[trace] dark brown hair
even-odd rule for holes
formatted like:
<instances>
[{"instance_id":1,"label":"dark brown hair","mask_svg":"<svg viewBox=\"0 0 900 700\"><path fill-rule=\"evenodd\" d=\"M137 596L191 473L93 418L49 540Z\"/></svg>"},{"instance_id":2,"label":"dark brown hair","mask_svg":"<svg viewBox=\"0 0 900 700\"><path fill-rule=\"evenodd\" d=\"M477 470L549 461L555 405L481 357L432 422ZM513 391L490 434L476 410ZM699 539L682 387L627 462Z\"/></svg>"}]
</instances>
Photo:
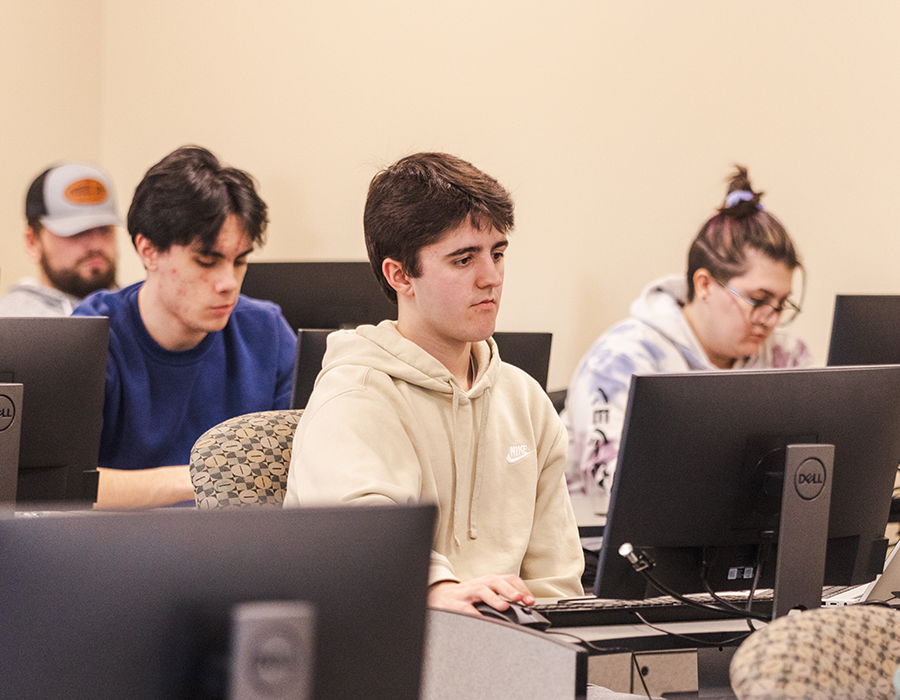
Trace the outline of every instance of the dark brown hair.
<instances>
[{"instance_id":1,"label":"dark brown hair","mask_svg":"<svg viewBox=\"0 0 900 700\"><path fill-rule=\"evenodd\" d=\"M715 279L724 282L746 271L746 252L748 248L756 250L779 262L784 263L791 271L802 265L788 232L777 218L763 209L760 200L764 193L753 190L746 167L736 166L736 172L730 177L725 201L716 214L703 225L690 247L688 255L687 283L688 287L687 303L693 301L695 292L693 280L694 273L701 268L707 269Z\"/></svg>"},{"instance_id":2,"label":"dark brown hair","mask_svg":"<svg viewBox=\"0 0 900 700\"><path fill-rule=\"evenodd\" d=\"M387 258L397 260L410 277L420 277L419 251L424 247L436 242L447 232L458 227L468 220L476 229L490 226L507 235L514 227L514 206L509 192L493 178L462 159L443 153L418 153L404 158L378 173L371 181L364 212L364 232L370 264L385 293L392 302L397 303L397 295L382 273L382 263Z\"/></svg>"},{"instance_id":3,"label":"dark brown hair","mask_svg":"<svg viewBox=\"0 0 900 700\"><path fill-rule=\"evenodd\" d=\"M31 227L35 235L39 235L43 227L41 220L47 213L43 192L45 180L54 166L43 171L31 184L26 195L25 211L27 224Z\"/></svg>"},{"instance_id":4,"label":"dark brown hair","mask_svg":"<svg viewBox=\"0 0 900 700\"><path fill-rule=\"evenodd\" d=\"M196 146L185 146L174 151L148 170L136 190L128 212L127 225L133 242L138 234L142 234L162 253L174 245L188 246L198 240L204 252L214 249L221 228L227 216L233 214L238 217L254 245L262 245L268 220L266 205L256 191L254 181L246 172L223 165L209 150Z\"/></svg>"}]
</instances>

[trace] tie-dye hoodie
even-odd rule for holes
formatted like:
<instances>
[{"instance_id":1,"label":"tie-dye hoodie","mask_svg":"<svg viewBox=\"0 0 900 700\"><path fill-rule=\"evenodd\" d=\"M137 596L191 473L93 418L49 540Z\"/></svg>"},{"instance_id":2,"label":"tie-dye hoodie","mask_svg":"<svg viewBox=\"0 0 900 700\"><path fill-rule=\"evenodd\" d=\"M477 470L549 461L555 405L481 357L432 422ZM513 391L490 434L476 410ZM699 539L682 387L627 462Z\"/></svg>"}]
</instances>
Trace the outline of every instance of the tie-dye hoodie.
<instances>
[{"instance_id":1,"label":"tie-dye hoodie","mask_svg":"<svg viewBox=\"0 0 900 700\"><path fill-rule=\"evenodd\" d=\"M613 326L598 339L580 361L568 389L563 419L568 430L569 442L567 476L571 490L582 488L592 479L608 494L616 464L632 374L638 373L673 373L715 369L682 313L683 301L688 293L685 275L671 275L650 283L632 304L629 318ZM812 364L812 355L802 341L776 328L769 338L762 344L759 353L735 362L734 369L759 369L804 367Z\"/></svg>"}]
</instances>

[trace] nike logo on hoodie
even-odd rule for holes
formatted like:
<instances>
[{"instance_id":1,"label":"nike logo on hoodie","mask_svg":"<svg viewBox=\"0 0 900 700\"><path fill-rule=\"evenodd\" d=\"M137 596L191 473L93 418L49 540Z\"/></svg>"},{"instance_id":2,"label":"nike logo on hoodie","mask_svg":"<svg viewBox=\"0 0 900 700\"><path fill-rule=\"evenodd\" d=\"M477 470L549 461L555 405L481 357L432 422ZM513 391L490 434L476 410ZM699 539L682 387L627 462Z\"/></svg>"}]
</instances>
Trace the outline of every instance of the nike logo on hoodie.
<instances>
[{"instance_id":1,"label":"nike logo on hoodie","mask_svg":"<svg viewBox=\"0 0 900 700\"><path fill-rule=\"evenodd\" d=\"M527 445L520 445L518 446L510 446L509 451L506 457L506 461L511 464L515 463L523 459L533 452L529 451Z\"/></svg>"}]
</instances>

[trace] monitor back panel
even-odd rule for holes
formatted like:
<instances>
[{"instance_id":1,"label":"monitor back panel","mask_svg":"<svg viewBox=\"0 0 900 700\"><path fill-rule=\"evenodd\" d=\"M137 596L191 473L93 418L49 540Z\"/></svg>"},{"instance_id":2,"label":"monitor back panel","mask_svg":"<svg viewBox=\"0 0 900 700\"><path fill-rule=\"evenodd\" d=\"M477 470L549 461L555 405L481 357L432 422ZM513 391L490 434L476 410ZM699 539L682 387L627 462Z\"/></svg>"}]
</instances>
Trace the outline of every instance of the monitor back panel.
<instances>
[{"instance_id":1,"label":"monitor back panel","mask_svg":"<svg viewBox=\"0 0 900 700\"><path fill-rule=\"evenodd\" d=\"M900 296L888 295L837 295L835 305L828 357L828 365L851 365L900 364Z\"/></svg>"},{"instance_id":2,"label":"monitor back panel","mask_svg":"<svg viewBox=\"0 0 900 700\"><path fill-rule=\"evenodd\" d=\"M782 444L818 443L835 445L829 528L830 543L826 572L828 585L847 585L865 582L874 566L879 572L884 561L883 538L900 448L900 433L895 429L900 415L900 366L685 373L633 376L595 590L603 598L641 598L646 590L646 582L617 551L624 542L690 556L705 547L757 546L777 524L778 502L760 500L764 491L780 494L776 463L761 456L783 454ZM658 561L657 576L680 592L701 592L678 586L670 576L679 574ZM727 582L733 591L749 587L739 579Z\"/></svg>"},{"instance_id":3,"label":"monitor back panel","mask_svg":"<svg viewBox=\"0 0 900 700\"><path fill-rule=\"evenodd\" d=\"M500 356L503 361L524 370L538 382L546 392L547 386L552 339L552 333L546 332L509 332L497 331L492 335L498 347Z\"/></svg>"},{"instance_id":4,"label":"monitor back panel","mask_svg":"<svg viewBox=\"0 0 900 700\"><path fill-rule=\"evenodd\" d=\"M546 390L548 376L552 337L552 333L532 332L495 332L493 337L498 346L501 359L505 362L516 366L528 373ZM291 404L291 408L300 409L305 408L322 366L322 361L327 348L327 337L334 329L310 329L300 328L298 332L298 341L294 372L294 380Z\"/></svg>"},{"instance_id":5,"label":"monitor back panel","mask_svg":"<svg viewBox=\"0 0 900 700\"><path fill-rule=\"evenodd\" d=\"M147 700L222 697L227 672L230 612L236 603L271 600L302 600L314 604L317 619L314 697L318 700L415 699L419 694L429 554L435 509L431 506L363 507L214 511L171 509L142 513L74 514L0 520L0 676L4 678L2 696L24 700L75 698Z\"/></svg>"},{"instance_id":6,"label":"monitor back panel","mask_svg":"<svg viewBox=\"0 0 900 700\"><path fill-rule=\"evenodd\" d=\"M327 348L327 336L335 330L319 329L299 329L297 351L293 377L294 381L291 404L292 409L304 409L312 393L316 379L322 367L322 361Z\"/></svg>"},{"instance_id":7,"label":"monitor back panel","mask_svg":"<svg viewBox=\"0 0 900 700\"><path fill-rule=\"evenodd\" d=\"M47 502L65 500L81 500L90 494L84 490L92 486L96 491L96 473L91 476L84 473L96 469L99 451L108 347L109 321L103 317L0 318L0 382L22 383L23 395L17 501L22 502Z\"/></svg>"},{"instance_id":8,"label":"monitor back panel","mask_svg":"<svg viewBox=\"0 0 900 700\"><path fill-rule=\"evenodd\" d=\"M397 319L397 306L389 301L376 279L368 262L250 262L242 286L242 293L250 297L272 301L278 304L292 329L353 328L362 324L376 324L385 319Z\"/></svg>"}]
</instances>

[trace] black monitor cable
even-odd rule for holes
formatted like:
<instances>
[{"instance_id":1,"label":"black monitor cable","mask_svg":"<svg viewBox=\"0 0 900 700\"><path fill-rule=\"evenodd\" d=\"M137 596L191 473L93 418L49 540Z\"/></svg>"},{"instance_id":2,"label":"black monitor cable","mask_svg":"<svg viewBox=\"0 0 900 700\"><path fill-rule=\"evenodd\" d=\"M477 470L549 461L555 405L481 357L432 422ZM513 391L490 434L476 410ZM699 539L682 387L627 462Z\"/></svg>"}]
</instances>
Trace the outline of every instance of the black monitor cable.
<instances>
[{"instance_id":1,"label":"black monitor cable","mask_svg":"<svg viewBox=\"0 0 900 700\"><path fill-rule=\"evenodd\" d=\"M708 595L723 607L733 610L737 613L743 614L746 610L739 607L733 603L724 599L714 590L710 584L707 576L708 570L708 565L704 555L704 560L701 567L700 579L702 584ZM752 599L753 594L751 591L749 604Z\"/></svg>"},{"instance_id":2,"label":"black monitor cable","mask_svg":"<svg viewBox=\"0 0 900 700\"><path fill-rule=\"evenodd\" d=\"M745 612L750 609L753 593L750 591L746 609L741 608L734 604L720 597L712 588L709 583L704 570L701 575L701 580L708 594L717 602L724 607L734 611L742 617L745 617ZM752 618L745 618L751 632L756 631Z\"/></svg>"},{"instance_id":3,"label":"black monitor cable","mask_svg":"<svg viewBox=\"0 0 900 700\"><path fill-rule=\"evenodd\" d=\"M757 591L764 563L767 559L775 533L771 531L762 532L762 540L757 549L757 558L754 576L749 595L747 605L747 609L749 610L756 591Z\"/></svg>"},{"instance_id":4,"label":"black monitor cable","mask_svg":"<svg viewBox=\"0 0 900 700\"><path fill-rule=\"evenodd\" d=\"M688 606L698 609L728 614L737 617L751 618L769 622L771 617L749 610L736 609L732 606L726 607L704 603L686 597L658 581L649 571L656 564L643 552L635 552L634 547L629 543L625 543L619 547L619 554L628 560L634 569L644 577L652 586L663 594L671 597Z\"/></svg>"},{"instance_id":5,"label":"black monitor cable","mask_svg":"<svg viewBox=\"0 0 900 700\"><path fill-rule=\"evenodd\" d=\"M700 638L678 633L659 627L648 621L636 610L631 612L638 617L643 624L654 630L666 635L687 641L698 646L713 647L727 646L745 640L754 630L740 633L732 637L724 640L716 641L705 640Z\"/></svg>"},{"instance_id":6,"label":"black monitor cable","mask_svg":"<svg viewBox=\"0 0 900 700\"><path fill-rule=\"evenodd\" d=\"M744 608L739 607L733 603L720 597L717 592L712 589L707 576L709 567L706 557L706 549L703 550L703 561L701 569L701 581L706 591L711 597L722 605L741 613L748 611L752 611L752 606L759 582L762 566L764 560L763 551L763 544L757 549L756 564L754 570L754 575ZM757 630L753 625L752 618L747 618L747 622L751 631ZM764 551L768 552L768 546L766 546Z\"/></svg>"}]
</instances>

